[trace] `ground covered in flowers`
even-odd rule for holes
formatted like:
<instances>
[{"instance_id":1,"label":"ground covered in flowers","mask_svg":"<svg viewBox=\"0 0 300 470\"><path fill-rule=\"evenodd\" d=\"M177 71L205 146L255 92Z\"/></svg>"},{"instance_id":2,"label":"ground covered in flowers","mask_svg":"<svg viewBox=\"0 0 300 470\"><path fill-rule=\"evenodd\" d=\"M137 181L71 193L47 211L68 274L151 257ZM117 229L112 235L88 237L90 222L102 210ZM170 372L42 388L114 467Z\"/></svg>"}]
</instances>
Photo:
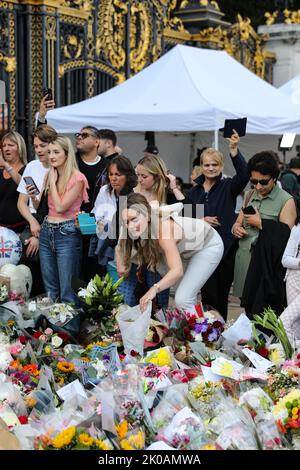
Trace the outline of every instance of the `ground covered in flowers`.
<instances>
[{"instance_id":1,"label":"ground covered in flowers","mask_svg":"<svg viewBox=\"0 0 300 470\"><path fill-rule=\"evenodd\" d=\"M290 344L281 323L269 308L251 323L243 313L234 323L225 325L216 312L204 312L200 309L197 314L170 309L166 311L151 312L151 305L142 315L139 309L122 305L122 298L117 292L118 285L108 277L103 281L96 277L87 287L78 292L82 308L61 304L54 304L47 298L32 299L26 302L17 298L7 299L3 290L0 311L0 449L103 450L169 449L180 450L257 450L300 449L300 356L295 345Z\"/></svg>"}]
</instances>

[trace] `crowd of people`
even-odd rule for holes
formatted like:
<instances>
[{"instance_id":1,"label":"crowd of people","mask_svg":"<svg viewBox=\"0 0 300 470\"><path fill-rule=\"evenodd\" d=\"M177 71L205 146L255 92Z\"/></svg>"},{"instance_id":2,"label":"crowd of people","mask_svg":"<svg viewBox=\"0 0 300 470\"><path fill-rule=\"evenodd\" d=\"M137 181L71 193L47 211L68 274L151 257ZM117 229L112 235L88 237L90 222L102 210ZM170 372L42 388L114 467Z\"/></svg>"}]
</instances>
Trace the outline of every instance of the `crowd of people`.
<instances>
[{"instance_id":1,"label":"crowd of people","mask_svg":"<svg viewBox=\"0 0 300 470\"><path fill-rule=\"evenodd\" d=\"M88 282L97 272L102 276L107 272L115 279L124 275L124 281L119 288L124 297L124 303L133 306L139 302L142 312L150 300L158 307L166 307L169 301L169 289L175 286L175 305L190 312L199 309L201 294L202 305L219 312L226 321L229 294L231 287L249 316L259 313L267 306L271 305L282 318L290 335L295 334L300 338L300 290L298 284L300 269L300 230L298 209L300 198L300 157L292 158L288 169L280 172L278 160L272 151L263 151L256 154L247 162L238 149L240 139L235 130L228 142L228 151L234 170L234 177L223 176L224 155L213 148L202 149L194 162L191 189L184 191L182 181L173 175L157 152L148 149L135 167L118 146L114 131L86 125L75 136L76 150L69 138L58 134L46 121L47 106L52 107L45 96L41 103L38 125L33 135L33 145L36 159L27 163L25 142L21 135L13 131L3 136L0 157L0 225L13 230L20 235L24 248L21 263L29 265L33 275L33 296L45 292L54 300L77 303L77 298L72 288L72 279L78 277ZM97 226L97 235L82 235L77 220L79 211L94 214ZM236 214L237 200L243 194L242 209Z\"/></svg>"}]
</instances>

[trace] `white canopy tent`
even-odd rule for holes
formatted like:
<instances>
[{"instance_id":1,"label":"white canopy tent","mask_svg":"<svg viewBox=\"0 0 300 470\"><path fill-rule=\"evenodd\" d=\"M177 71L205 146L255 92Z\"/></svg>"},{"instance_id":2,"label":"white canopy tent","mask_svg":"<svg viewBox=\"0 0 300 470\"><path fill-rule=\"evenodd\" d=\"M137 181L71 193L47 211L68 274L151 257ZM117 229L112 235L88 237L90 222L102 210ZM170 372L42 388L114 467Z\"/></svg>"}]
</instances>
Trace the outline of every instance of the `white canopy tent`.
<instances>
[{"instance_id":1,"label":"white canopy tent","mask_svg":"<svg viewBox=\"0 0 300 470\"><path fill-rule=\"evenodd\" d=\"M284 94L284 95L289 97L292 103L297 109L298 110L300 110L300 75L297 75L297 76L290 80L286 83L277 89Z\"/></svg>"},{"instance_id":2,"label":"white canopy tent","mask_svg":"<svg viewBox=\"0 0 300 470\"><path fill-rule=\"evenodd\" d=\"M110 90L92 98L72 105L56 109L48 113L48 123L62 133L72 133L80 130L83 125L93 125L99 128L110 128L116 131L140 131L185 132L214 131L223 126L224 118L248 117L247 133L256 134L281 134L285 132L300 132L300 115L278 90L255 75L225 52L208 50L179 45L175 47L154 63L130 79Z\"/></svg>"}]
</instances>

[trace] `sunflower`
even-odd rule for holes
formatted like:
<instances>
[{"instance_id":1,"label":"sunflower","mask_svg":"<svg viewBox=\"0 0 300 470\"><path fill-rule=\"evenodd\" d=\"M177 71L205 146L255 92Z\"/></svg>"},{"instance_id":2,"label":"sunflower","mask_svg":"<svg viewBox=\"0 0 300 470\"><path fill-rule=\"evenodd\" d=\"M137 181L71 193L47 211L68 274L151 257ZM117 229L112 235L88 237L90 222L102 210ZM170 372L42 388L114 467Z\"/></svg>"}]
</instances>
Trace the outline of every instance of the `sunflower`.
<instances>
[{"instance_id":1,"label":"sunflower","mask_svg":"<svg viewBox=\"0 0 300 470\"><path fill-rule=\"evenodd\" d=\"M134 447L130 445L128 441L124 439L124 440L121 441L120 444L122 450L135 450L135 448Z\"/></svg>"},{"instance_id":2,"label":"sunflower","mask_svg":"<svg viewBox=\"0 0 300 470\"><path fill-rule=\"evenodd\" d=\"M82 361L86 362L90 362L90 358L89 358L85 356L84 356L80 358Z\"/></svg>"},{"instance_id":3,"label":"sunflower","mask_svg":"<svg viewBox=\"0 0 300 470\"><path fill-rule=\"evenodd\" d=\"M57 449L62 449L60 448L64 447L65 443L64 439L60 434L58 435L54 438L52 442L52 446Z\"/></svg>"},{"instance_id":4,"label":"sunflower","mask_svg":"<svg viewBox=\"0 0 300 470\"><path fill-rule=\"evenodd\" d=\"M104 451L111 450L112 450L112 447L106 442L102 440L95 439L95 444L99 449Z\"/></svg>"},{"instance_id":5,"label":"sunflower","mask_svg":"<svg viewBox=\"0 0 300 470\"><path fill-rule=\"evenodd\" d=\"M64 381L65 381L63 377L56 376L55 379L55 383L59 385L60 386L64 385Z\"/></svg>"},{"instance_id":6,"label":"sunflower","mask_svg":"<svg viewBox=\"0 0 300 470\"><path fill-rule=\"evenodd\" d=\"M83 445L89 447L93 445L94 440L89 434L85 433L80 433L78 437L78 442Z\"/></svg>"},{"instance_id":7,"label":"sunflower","mask_svg":"<svg viewBox=\"0 0 300 470\"><path fill-rule=\"evenodd\" d=\"M105 347L109 346L111 343L107 341L96 341L98 342L90 343L86 348L87 352L88 351L94 347L96 346Z\"/></svg>"},{"instance_id":8,"label":"sunflower","mask_svg":"<svg viewBox=\"0 0 300 470\"><path fill-rule=\"evenodd\" d=\"M65 373L69 373L73 372L75 368L74 364L73 364L69 362L64 361L62 362L58 362L57 367L59 370Z\"/></svg>"}]
</instances>

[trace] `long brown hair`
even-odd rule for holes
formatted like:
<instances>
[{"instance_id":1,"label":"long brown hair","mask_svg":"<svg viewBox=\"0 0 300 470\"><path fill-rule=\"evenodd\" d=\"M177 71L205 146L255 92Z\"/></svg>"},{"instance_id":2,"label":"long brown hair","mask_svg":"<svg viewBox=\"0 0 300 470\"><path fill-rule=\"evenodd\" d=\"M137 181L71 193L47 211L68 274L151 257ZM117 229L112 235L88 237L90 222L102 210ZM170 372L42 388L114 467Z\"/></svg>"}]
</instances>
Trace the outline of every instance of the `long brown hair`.
<instances>
[{"instance_id":1,"label":"long brown hair","mask_svg":"<svg viewBox=\"0 0 300 470\"><path fill-rule=\"evenodd\" d=\"M147 200L144 196L138 193L133 193L128 196L126 204L119 208L122 210L131 208L148 218L148 229L146 237L140 237L139 239L133 240L129 237L126 230L126 238L121 237L119 243L119 253L127 270L130 270L132 253L133 249L135 249L137 253L138 267L145 266L151 271L155 271L160 259L160 249L158 241L158 224L155 222L159 221L159 217L153 217L154 212ZM122 219L123 228L125 229L123 220Z\"/></svg>"},{"instance_id":2,"label":"long brown hair","mask_svg":"<svg viewBox=\"0 0 300 470\"><path fill-rule=\"evenodd\" d=\"M155 155L151 155L143 157L137 164L143 166L147 172L148 172L153 176L154 180L152 191L155 195L160 205L165 204L166 202L166 196L168 184L167 171L166 166L164 162L159 156ZM136 188L137 192L142 192L139 183Z\"/></svg>"}]
</instances>

